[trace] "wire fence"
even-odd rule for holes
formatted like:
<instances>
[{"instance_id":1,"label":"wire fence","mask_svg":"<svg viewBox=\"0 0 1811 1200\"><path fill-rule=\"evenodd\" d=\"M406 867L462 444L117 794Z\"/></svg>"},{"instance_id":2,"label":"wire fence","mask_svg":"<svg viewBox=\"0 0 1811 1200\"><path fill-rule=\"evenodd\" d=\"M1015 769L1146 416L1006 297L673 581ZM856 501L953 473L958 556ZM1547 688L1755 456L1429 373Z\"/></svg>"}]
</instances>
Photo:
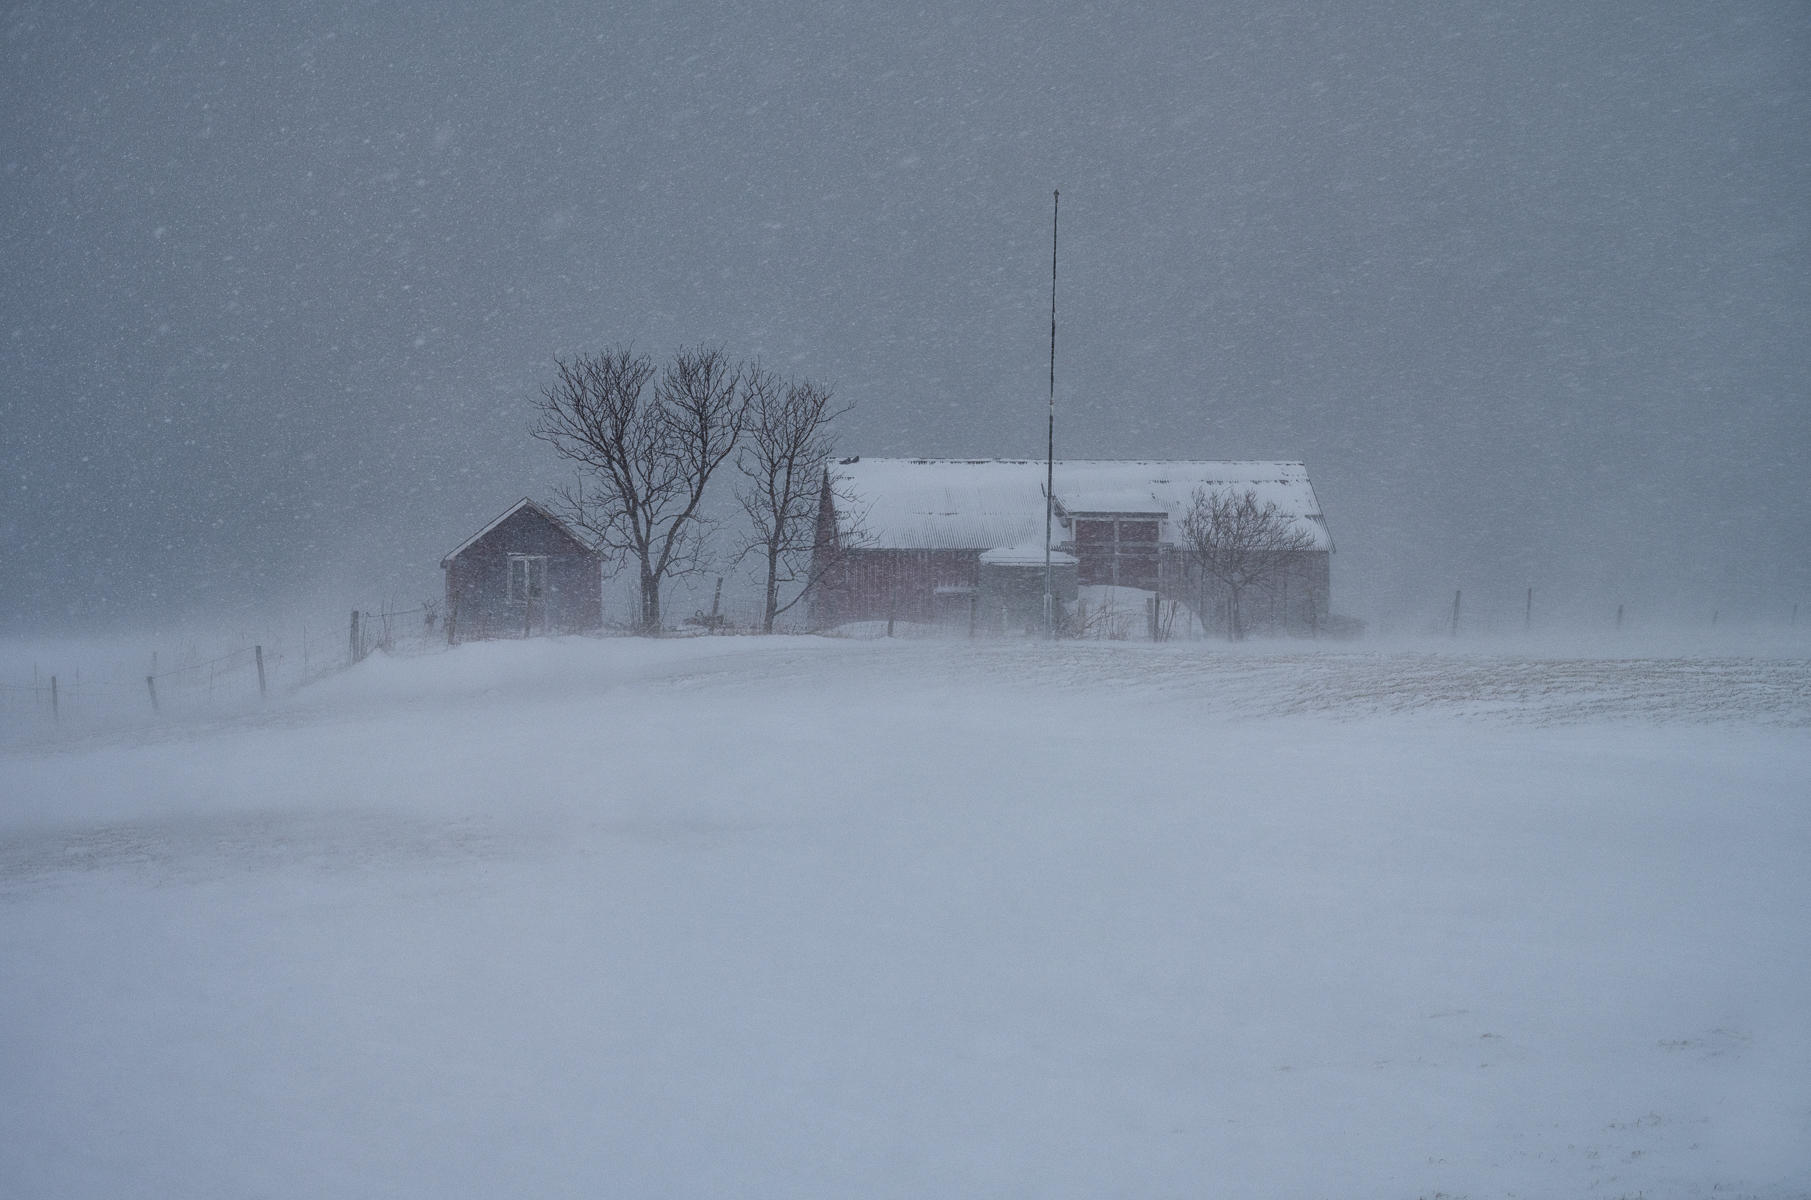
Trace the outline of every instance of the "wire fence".
<instances>
[{"instance_id":1,"label":"wire fence","mask_svg":"<svg viewBox=\"0 0 1811 1200\"><path fill-rule=\"evenodd\" d=\"M441 639L440 613L437 605L425 604L413 608L401 610L384 607L374 611L352 610L348 631L348 663L357 663L379 649L392 654L400 650L418 651L438 645Z\"/></svg>"},{"instance_id":2,"label":"wire fence","mask_svg":"<svg viewBox=\"0 0 1811 1200\"><path fill-rule=\"evenodd\" d=\"M1632 634L1655 631L1712 635L1783 634L1795 637L1811 635L1811 608L1789 598L1724 607L1710 602L1683 609L1664 597L1599 595L1554 597L1537 586L1510 592L1456 587L1451 591L1400 604L1368 630L1381 635L1437 636L1459 639L1502 639L1549 633Z\"/></svg>"},{"instance_id":3,"label":"wire fence","mask_svg":"<svg viewBox=\"0 0 1811 1200\"><path fill-rule=\"evenodd\" d=\"M438 605L430 601L406 609L389 605L343 610L346 616L289 630L182 641L174 649L148 648L137 656L116 647L109 653L53 645L39 661L0 660L0 744L14 744L99 730L246 713L381 652L391 655L426 654L446 649L446 631ZM1596 628L1607 632L1640 631L1651 618L1638 604L1598 602L1581 623L1575 612L1549 612L1538 589L1505 596L1456 589L1368 629L1354 621L1345 636L1413 634L1480 640L1552 629ZM1088 609L1079 636L1126 639L1200 636L1188 617L1159 609L1157 622L1135 606L1101 602ZM760 632L760 603L725 602L713 594L707 606L669 612L667 636L719 636ZM1694 618L1694 626L1719 635L1761 625L1811 639L1811 612L1788 600L1771 613L1725 613L1710 609ZM804 612L793 610L776 621L777 632L802 632ZM874 622L874 629L843 630L847 636L887 636L896 633L887 622ZM901 628L898 636L954 636L950 629ZM636 632L619 619L598 632L605 637Z\"/></svg>"},{"instance_id":4,"label":"wire fence","mask_svg":"<svg viewBox=\"0 0 1811 1200\"><path fill-rule=\"evenodd\" d=\"M37 667L30 679L0 679L0 716L8 735L16 736L46 726L79 729L137 714L143 717L232 711L268 698L273 688L290 685L297 673L290 652L259 642L204 656L191 648L174 656L154 651L140 664L115 663L101 667L91 659L66 669Z\"/></svg>"},{"instance_id":5,"label":"wire fence","mask_svg":"<svg viewBox=\"0 0 1811 1200\"><path fill-rule=\"evenodd\" d=\"M206 634L180 640L174 651L162 646L136 655L118 648L99 650L72 641L67 648L53 645L43 658L24 666L17 661L0 665L0 745L110 729L128 729L164 721L202 719L243 714L353 665L379 650L391 653L423 653L445 644L433 604L406 609L386 605L352 611L349 624L328 632L329 623L208 641Z\"/></svg>"},{"instance_id":6,"label":"wire fence","mask_svg":"<svg viewBox=\"0 0 1811 1200\"><path fill-rule=\"evenodd\" d=\"M441 606L429 601L406 609L389 604L351 609L337 621L213 639L201 634L135 654L118 646L98 650L79 643L50 646L37 661L0 661L0 744L17 744L98 732L149 727L164 722L228 717L247 713L376 655L422 655L448 648ZM760 606L721 604L670 619L669 636L724 635L759 631ZM612 625L598 632L605 636L620 635L634 630Z\"/></svg>"}]
</instances>

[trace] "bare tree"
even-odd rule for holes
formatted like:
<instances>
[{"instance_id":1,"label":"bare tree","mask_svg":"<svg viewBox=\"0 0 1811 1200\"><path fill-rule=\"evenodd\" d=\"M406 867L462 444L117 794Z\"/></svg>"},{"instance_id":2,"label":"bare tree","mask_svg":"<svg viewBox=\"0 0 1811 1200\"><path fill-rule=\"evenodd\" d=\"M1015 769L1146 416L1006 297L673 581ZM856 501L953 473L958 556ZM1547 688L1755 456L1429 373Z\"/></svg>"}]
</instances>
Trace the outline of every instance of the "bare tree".
<instances>
[{"instance_id":1,"label":"bare tree","mask_svg":"<svg viewBox=\"0 0 1811 1200\"><path fill-rule=\"evenodd\" d=\"M710 477L734 449L742 433L747 407L744 371L715 347L682 348L657 375L650 359L626 349L556 360L557 379L534 402L538 417L534 435L578 467L577 483L557 490L566 516L621 560L633 560L639 574L639 631L650 636L661 631L660 589L665 581L696 570L706 528L698 510Z\"/></svg>"},{"instance_id":2,"label":"bare tree","mask_svg":"<svg viewBox=\"0 0 1811 1200\"><path fill-rule=\"evenodd\" d=\"M834 404L832 390L812 382L784 380L757 367L749 371L747 430L736 464L746 482L736 494L752 526L752 536L743 548L742 555L757 554L766 568L762 632L772 634L776 618L799 601L834 560L820 553L818 509L834 444L829 425L854 406ZM804 586L782 604L781 589L796 583Z\"/></svg>"},{"instance_id":3,"label":"bare tree","mask_svg":"<svg viewBox=\"0 0 1811 1200\"><path fill-rule=\"evenodd\" d=\"M1315 536L1300 527L1272 501L1260 504L1255 492L1223 493L1197 488L1183 517L1180 530L1184 548L1201 573L1203 585L1201 615L1205 617L1205 583L1210 579L1225 587L1227 602L1227 635L1230 640L1242 639L1241 598L1247 588L1268 586L1286 572L1298 554L1315 548Z\"/></svg>"}]
</instances>

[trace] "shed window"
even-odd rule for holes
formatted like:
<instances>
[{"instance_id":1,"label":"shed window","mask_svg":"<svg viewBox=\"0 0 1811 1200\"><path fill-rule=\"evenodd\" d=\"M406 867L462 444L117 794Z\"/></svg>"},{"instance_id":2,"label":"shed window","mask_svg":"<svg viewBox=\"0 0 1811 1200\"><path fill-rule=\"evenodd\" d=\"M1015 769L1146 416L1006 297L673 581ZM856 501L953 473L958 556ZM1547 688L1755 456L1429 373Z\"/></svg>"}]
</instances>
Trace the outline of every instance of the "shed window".
<instances>
[{"instance_id":1,"label":"shed window","mask_svg":"<svg viewBox=\"0 0 1811 1200\"><path fill-rule=\"evenodd\" d=\"M542 598L546 589L548 560L546 556L509 555L509 600L514 601Z\"/></svg>"}]
</instances>

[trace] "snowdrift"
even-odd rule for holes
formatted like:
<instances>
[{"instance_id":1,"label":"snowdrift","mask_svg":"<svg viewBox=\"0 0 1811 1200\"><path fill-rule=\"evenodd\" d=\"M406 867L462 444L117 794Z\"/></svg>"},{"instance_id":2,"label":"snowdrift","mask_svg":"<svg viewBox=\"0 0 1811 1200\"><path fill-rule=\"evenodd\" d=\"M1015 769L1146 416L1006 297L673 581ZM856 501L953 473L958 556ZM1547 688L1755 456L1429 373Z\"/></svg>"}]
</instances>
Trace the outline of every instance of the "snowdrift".
<instances>
[{"instance_id":1,"label":"snowdrift","mask_svg":"<svg viewBox=\"0 0 1811 1200\"><path fill-rule=\"evenodd\" d=\"M1580 658L1158 645L706 639L496 643L364 665L229 719L173 720L13 746L0 762L0 1193L19 1196L972 1195L1786 1195L1811 1190L1811 965L1802 915L1811 909L1811 688L1802 656Z\"/></svg>"}]
</instances>

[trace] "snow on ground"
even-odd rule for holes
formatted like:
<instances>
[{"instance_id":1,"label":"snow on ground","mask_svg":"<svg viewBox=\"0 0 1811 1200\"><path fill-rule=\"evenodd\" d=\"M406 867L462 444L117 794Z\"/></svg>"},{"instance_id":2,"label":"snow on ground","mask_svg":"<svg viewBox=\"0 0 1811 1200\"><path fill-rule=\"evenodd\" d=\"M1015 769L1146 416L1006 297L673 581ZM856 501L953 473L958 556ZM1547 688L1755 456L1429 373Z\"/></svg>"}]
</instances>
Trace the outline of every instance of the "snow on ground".
<instances>
[{"instance_id":1,"label":"snow on ground","mask_svg":"<svg viewBox=\"0 0 1811 1200\"><path fill-rule=\"evenodd\" d=\"M1802 654L1527 654L1454 651L786 639L502 642L412 658L384 658L247 709L16 735L0 763L0 1196L380 1196L1801 1196L1811 1194L1811 665Z\"/></svg>"}]
</instances>

